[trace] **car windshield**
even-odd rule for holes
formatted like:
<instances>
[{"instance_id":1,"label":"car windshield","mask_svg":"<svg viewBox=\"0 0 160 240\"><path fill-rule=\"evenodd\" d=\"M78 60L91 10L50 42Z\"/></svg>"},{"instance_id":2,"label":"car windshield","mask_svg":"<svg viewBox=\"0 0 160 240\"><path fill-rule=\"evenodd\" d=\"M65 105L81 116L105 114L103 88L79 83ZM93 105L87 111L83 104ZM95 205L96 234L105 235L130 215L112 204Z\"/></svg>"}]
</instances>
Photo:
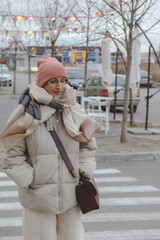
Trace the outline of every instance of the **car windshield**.
<instances>
[{"instance_id":1,"label":"car windshield","mask_svg":"<svg viewBox=\"0 0 160 240\"><path fill-rule=\"evenodd\" d=\"M9 74L9 71L3 68L1 69L0 67L0 74Z\"/></svg>"},{"instance_id":2,"label":"car windshield","mask_svg":"<svg viewBox=\"0 0 160 240\"><path fill-rule=\"evenodd\" d=\"M125 86L125 77L117 76L117 86ZM111 86L115 86L115 80L109 85Z\"/></svg>"},{"instance_id":3,"label":"car windshield","mask_svg":"<svg viewBox=\"0 0 160 240\"><path fill-rule=\"evenodd\" d=\"M67 72L69 79L84 79L84 75L85 71L84 73L84 68L80 69L75 69L77 68L73 69L67 69ZM91 75L90 72L87 72L87 78Z\"/></svg>"}]
</instances>

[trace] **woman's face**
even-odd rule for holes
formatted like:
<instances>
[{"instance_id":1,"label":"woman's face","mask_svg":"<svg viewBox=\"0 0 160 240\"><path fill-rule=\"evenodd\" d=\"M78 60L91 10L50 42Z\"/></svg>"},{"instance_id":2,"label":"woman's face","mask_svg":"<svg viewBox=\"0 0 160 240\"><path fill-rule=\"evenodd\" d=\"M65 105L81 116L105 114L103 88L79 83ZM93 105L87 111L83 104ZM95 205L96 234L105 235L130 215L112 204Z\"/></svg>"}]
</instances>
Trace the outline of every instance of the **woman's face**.
<instances>
[{"instance_id":1,"label":"woman's face","mask_svg":"<svg viewBox=\"0 0 160 240\"><path fill-rule=\"evenodd\" d=\"M56 98L60 98L65 89L67 82L66 78L62 77L58 77L51 79L45 83L44 87L46 91L54 97Z\"/></svg>"}]
</instances>

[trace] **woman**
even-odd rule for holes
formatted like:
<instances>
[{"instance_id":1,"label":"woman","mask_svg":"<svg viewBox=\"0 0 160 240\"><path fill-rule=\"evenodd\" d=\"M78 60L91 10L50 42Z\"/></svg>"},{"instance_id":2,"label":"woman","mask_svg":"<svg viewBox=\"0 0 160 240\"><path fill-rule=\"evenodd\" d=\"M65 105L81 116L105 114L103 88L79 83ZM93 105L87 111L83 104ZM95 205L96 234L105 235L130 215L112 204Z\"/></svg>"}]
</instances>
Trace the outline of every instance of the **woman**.
<instances>
[{"instance_id":1,"label":"woman","mask_svg":"<svg viewBox=\"0 0 160 240\"><path fill-rule=\"evenodd\" d=\"M69 157L78 176L81 174L85 177L91 177L96 167L95 156L96 144L93 135L99 128L98 124L87 116L76 100L73 89L67 84L68 78L66 71L63 65L54 58L48 57L38 60L38 72L36 82L31 83L20 99L19 105L11 115L9 119L6 127L0 136L3 154L3 171L17 184L18 188L20 202L23 208L22 213L24 236L25 240L84 240L84 232L82 222L82 215L76 200L75 193L76 180L70 174L49 132L55 129Z\"/></svg>"}]
</instances>

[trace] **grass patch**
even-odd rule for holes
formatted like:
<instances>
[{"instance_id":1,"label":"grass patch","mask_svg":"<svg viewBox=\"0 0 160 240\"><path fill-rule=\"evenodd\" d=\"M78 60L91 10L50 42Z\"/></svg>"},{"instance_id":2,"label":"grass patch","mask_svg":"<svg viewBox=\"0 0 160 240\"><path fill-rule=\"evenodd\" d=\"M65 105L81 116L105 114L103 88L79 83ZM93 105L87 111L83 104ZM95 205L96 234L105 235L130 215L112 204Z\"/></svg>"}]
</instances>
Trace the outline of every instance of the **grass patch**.
<instances>
[{"instance_id":1,"label":"grass patch","mask_svg":"<svg viewBox=\"0 0 160 240\"><path fill-rule=\"evenodd\" d=\"M135 124L131 125L130 124L126 126L130 128L132 127L136 128L135 127L139 128L137 127L142 127L142 124L133 123Z\"/></svg>"}]
</instances>

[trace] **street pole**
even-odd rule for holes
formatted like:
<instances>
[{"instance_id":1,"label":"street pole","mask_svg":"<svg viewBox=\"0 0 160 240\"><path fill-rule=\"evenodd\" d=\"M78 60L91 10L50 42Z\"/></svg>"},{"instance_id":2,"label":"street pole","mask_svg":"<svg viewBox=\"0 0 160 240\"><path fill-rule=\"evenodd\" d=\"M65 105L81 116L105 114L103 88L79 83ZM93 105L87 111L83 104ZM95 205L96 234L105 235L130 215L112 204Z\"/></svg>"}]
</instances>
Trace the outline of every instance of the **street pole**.
<instances>
[{"instance_id":1,"label":"street pole","mask_svg":"<svg viewBox=\"0 0 160 240\"><path fill-rule=\"evenodd\" d=\"M15 62L14 71L14 75L13 88L13 94L17 93L16 92L16 71L17 57L17 42L15 39Z\"/></svg>"},{"instance_id":2,"label":"street pole","mask_svg":"<svg viewBox=\"0 0 160 240\"><path fill-rule=\"evenodd\" d=\"M151 48L149 45L149 49L148 62L148 80L147 89L147 93L146 102L147 100L146 107L146 119L145 126L145 130L148 130L148 121L149 107L149 101L150 95L149 97L149 92L150 82L149 84L150 78L150 58Z\"/></svg>"},{"instance_id":3,"label":"street pole","mask_svg":"<svg viewBox=\"0 0 160 240\"><path fill-rule=\"evenodd\" d=\"M119 52L117 48L116 59L116 69L115 84L114 99L114 113L113 117L114 121L116 117L116 109L117 95L117 81L118 67L118 52Z\"/></svg>"}]
</instances>

